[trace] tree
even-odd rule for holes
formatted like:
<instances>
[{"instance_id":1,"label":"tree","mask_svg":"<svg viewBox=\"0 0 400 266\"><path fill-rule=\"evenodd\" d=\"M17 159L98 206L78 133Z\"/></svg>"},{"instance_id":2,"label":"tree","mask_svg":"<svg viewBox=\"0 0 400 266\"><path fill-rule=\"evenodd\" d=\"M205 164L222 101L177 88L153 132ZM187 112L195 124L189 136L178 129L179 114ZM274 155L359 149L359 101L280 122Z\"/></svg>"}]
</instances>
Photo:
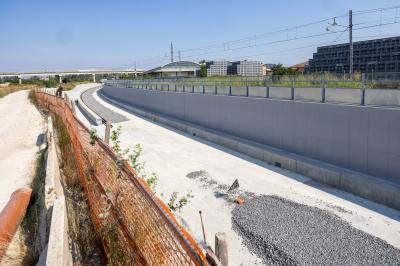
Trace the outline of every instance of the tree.
<instances>
[{"instance_id":1,"label":"tree","mask_svg":"<svg viewBox=\"0 0 400 266\"><path fill-rule=\"evenodd\" d=\"M200 65L200 77L205 77L207 76L207 72L205 63L204 63Z\"/></svg>"}]
</instances>

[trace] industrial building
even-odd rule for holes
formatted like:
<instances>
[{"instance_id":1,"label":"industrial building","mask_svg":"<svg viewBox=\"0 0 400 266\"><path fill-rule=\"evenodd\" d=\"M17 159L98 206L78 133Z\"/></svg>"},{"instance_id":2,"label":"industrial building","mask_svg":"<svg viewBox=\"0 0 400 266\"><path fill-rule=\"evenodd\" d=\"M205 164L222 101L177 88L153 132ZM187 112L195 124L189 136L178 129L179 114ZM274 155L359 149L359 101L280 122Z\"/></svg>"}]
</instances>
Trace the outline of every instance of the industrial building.
<instances>
[{"instance_id":1,"label":"industrial building","mask_svg":"<svg viewBox=\"0 0 400 266\"><path fill-rule=\"evenodd\" d=\"M178 62L173 62L166 65L149 70L143 73L147 76L156 78L171 77L195 77L197 76L200 69L200 65L196 63L187 61L176 61Z\"/></svg>"},{"instance_id":2,"label":"industrial building","mask_svg":"<svg viewBox=\"0 0 400 266\"><path fill-rule=\"evenodd\" d=\"M207 76L214 76L218 75L222 76L227 75L252 76L262 76L263 72L262 67L262 63L258 61L246 61L248 60L231 62L222 60L220 61L210 61L206 63L207 72Z\"/></svg>"},{"instance_id":3,"label":"industrial building","mask_svg":"<svg viewBox=\"0 0 400 266\"><path fill-rule=\"evenodd\" d=\"M400 72L400 36L398 37L386 38L363 41L353 43L353 71L358 72L368 73L375 72ZM313 59L309 60L309 65L306 69L307 72L321 72L326 71L340 73L349 73L349 44L347 43L341 44L318 47L317 52L313 54Z\"/></svg>"}]
</instances>

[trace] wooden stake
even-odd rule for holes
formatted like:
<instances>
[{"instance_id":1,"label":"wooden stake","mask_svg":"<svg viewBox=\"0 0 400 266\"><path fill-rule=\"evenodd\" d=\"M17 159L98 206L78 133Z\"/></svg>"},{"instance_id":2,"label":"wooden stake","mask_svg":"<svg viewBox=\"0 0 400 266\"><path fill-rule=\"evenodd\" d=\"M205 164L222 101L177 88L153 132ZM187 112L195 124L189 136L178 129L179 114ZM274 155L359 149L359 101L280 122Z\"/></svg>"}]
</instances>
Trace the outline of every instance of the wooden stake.
<instances>
[{"instance_id":1,"label":"wooden stake","mask_svg":"<svg viewBox=\"0 0 400 266\"><path fill-rule=\"evenodd\" d=\"M228 242L226 233L222 232L219 232L215 234L215 254L220 262L221 262L222 266L228 266Z\"/></svg>"},{"instance_id":2,"label":"wooden stake","mask_svg":"<svg viewBox=\"0 0 400 266\"><path fill-rule=\"evenodd\" d=\"M107 121L106 123L105 132L105 139L104 139L106 144L109 145L110 133L111 127L111 123Z\"/></svg>"},{"instance_id":3,"label":"wooden stake","mask_svg":"<svg viewBox=\"0 0 400 266\"><path fill-rule=\"evenodd\" d=\"M199 213L201 221L203 236L204 242L207 247L207 244L206 239L204 226L202 216L202 212L203 211L199 210Z\"/></svg>"}]
</instances>

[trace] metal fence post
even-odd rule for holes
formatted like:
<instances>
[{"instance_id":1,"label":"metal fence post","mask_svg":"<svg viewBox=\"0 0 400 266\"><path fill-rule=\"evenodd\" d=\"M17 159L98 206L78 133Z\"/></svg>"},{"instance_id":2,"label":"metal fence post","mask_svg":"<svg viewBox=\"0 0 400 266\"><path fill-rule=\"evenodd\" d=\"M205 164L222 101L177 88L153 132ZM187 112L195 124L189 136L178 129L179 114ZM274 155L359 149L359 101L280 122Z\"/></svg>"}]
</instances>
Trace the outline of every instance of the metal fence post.
<instances>
[{"instance_id":1,"label":"metal fence post","mask_svg":"<svg viewBox=\"0 0 400 266\"><path fill-rule=\"evenodd\" d=\"M361 93L362 91L361 98L361 105L365 105L365 73L362 73L362 77L361 75L362 81L362 89Z\"/></svg>"},{"instance_id":2,"label":"metal fence post","mask_svg":"<svg viewBox=\"0 0 400 266\"><path fill-rule=\"evenodd\" d=\"M294 78L292 75L292 79L291 94L291 100L294 100Z\"/></svg>"},{"instance_id":3,"label":"metal fence post","mask_svg":"<svg viewBox=\"0 0 400 266\"><path fill-rule=\"evenodd\" d=\"M321 77L322 81L322 95L321 102L324 103L325 103L325 97L326 93L325 86L326 88L325 81L325 76L323 73Z\"/></svg>"}]
</instances>

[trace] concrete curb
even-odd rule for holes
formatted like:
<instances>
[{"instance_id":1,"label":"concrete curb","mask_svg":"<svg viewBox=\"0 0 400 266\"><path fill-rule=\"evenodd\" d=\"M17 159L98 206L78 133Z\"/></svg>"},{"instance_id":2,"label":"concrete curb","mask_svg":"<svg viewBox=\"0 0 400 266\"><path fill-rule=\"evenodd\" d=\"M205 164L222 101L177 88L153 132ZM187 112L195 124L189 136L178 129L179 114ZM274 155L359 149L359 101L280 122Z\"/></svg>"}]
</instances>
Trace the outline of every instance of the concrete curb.
<instances>
[{"instance_id":1,"label":"concrete curb","mask_svg":"<svg viewBox=\"0 0 400 266\"><path fill-rule=\"evenodd\" d=\"M47 126L48 124L47 134L48 148L46 156L46 168L45 191L45 204L48 214L51 214L51 219L48 240L45 232L41 232L41 245L43 249L38 262L37 265L41 266L46 265L72 265L72 254L69 247L68 230L68 221L62 184L61 185L59 167L54 138L53 131L53 126L51 117L48 117ZM41 227L45 229L47 226Z\"/></svg>"},{"instance_id":2,"label":"concrete curb","mask_svg":"<svg viewBox=\"0 0 400 266\"><path fill-rule=\"evenodd\" d=\"M108 102L146 118L163 124L217 144L260 160L303 175L310 177L315 180L382 204L400 210L400 185L377 178L320 161L312 159L269 146L250 141L207 128L202 127L167 116L137 108L127 104L122 103L107 96L99 90L99 95Z\"/></svg>"},{"instance_id":3,"label":"concrete curb","mask_svg":"<svg viewBox=\"0 0 400 266\"><path fill-rule=\"evenodd\" d=\"M86 105L82 100L80 95L77 100L77 103L86 116L96 125L101 125L103 120L102 119L101 117L94 112L87 106Z\"/></svg>"}]
</instances>

